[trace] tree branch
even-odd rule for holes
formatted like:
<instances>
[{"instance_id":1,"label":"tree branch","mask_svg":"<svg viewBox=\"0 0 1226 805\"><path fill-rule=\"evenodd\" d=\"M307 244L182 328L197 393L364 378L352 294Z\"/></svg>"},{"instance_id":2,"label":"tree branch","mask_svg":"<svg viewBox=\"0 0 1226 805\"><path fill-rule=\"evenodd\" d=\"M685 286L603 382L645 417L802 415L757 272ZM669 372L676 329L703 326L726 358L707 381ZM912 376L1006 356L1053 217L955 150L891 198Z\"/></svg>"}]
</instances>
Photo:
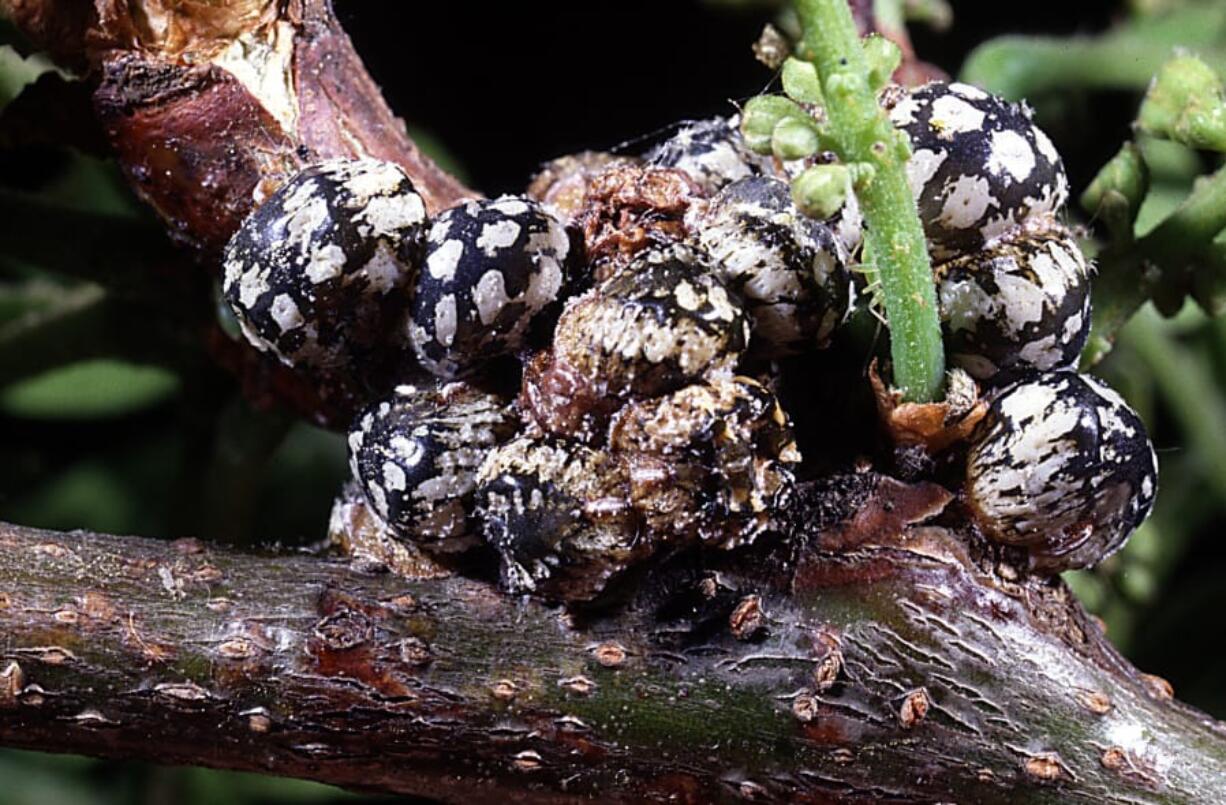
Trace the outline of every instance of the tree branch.
<instances>
[{"instance_id":1,"label":"tree branch","mask_svg":"<svg viewBox=\"0 0 1226 805\"><path fill-rule=\"evenodd\" d=\"M950 500L943 490L857 476L813 498L854 513L849 520L803 538L789 575L777 576L778 555L703 569L681 558L652 572L623 608L584 616L505 596L483 582L457 577L416 581L364 572L315 556L249 556L188 541L175 542L0 527L0 744L250 770L453 801L502 795L516 801L639 801L643 798L880 801L1192 802L1213 800L1226 773L1226 730L1171 700L1166 684L1136 672L1111 648L1060 583L1021 578L997 561L971 559L964 534L919 524Z\"/></svg>"},{"instance_id":2,"label":"tree branch","mask_svg":"<svg viewBox=\"0 0 1226 805\"><path fill-rule=\"evenodd\" d=\"M173 235L209 253L220 248L255 202L302 166L325 158L370 156L400 163L413 179L432 212L475 194L440 169L411 142L401 121L391 112L336 19L329 0L254 0L226 4L101 0L89 4L67 0L0 0L0 10L38 45L69 66L92 73L98 85L94 93L94 107L110 144L139 194L164 217Z\"/></svg>"}]
</instances>

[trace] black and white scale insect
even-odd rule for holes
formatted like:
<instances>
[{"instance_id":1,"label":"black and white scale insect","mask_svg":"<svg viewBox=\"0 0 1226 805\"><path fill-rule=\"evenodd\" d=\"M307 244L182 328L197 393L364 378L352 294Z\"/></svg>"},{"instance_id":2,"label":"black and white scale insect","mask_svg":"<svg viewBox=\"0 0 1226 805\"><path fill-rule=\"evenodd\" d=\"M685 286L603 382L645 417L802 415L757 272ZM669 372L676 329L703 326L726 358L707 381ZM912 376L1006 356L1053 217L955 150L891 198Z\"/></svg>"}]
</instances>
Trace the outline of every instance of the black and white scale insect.
<instances>
[{"instance_id":1,"label":"black and white scale insect","mask_svg":"<svg viewBox=\"0 0 1226 805\"><path fill-rule=\"evenodd\" d=\"M427 223L426 207L408 177L395 163L337 159L320 163L298 173L248 216L229 243L225 253L223 292L247 339L260 350L271 352L288 365L325 374L354 375L381 345L407 302L415 272L420 260Z\"/></svg>"},{"instance_id":2,"label":"black and white scale insect","mask_svg":"<svg viewBox=\"0 0 1226 805\"><path fill-rule=\"evenodd\" d=\"M802 353L827 346L835 329L846 318L851 298L851 279L843 246L829 227L804 215L794 206L788 186L778 179L762 176L739 180L722 189L689 223L698 243L710 257L718 276L741 296L753 323L752 350L771 357Z\"/></svg>"},{"instance_id":3,"label":"black and white scale insect","mask_svg":"<svg viewBox=\"0 0 1226 805\"><path fill-rule=\"evenodd\" d=\"M612 579L656 550L649 533L641 533L629 502L628 478L625 467L607 453L553 437L519 436L493 452L480 469L476 499L486 538L500 557L502 587L511 593L532 593L552 600L583 601L597 597Z\"/></svg>"},{"instance_id":4,"label":"black and white scale insect","mask_svg":"<svg viewBox=\"0 0 1226 805\"><path fill-rule=\"evenodd\" d=\"M518 421L499 398L458 382L437 388L397 387L392 395L371 405L356 418L348 436L350 467L373 510L394 530L398 537L437 551L454 551L470 547L480 532L469 519L476 472L491 450L514 434Z\"/></svg>"},{"instance_id":5,"label":"black and white scale insect","mask_svg":"<svg viewBox=\"0 0 1226 805\"><path fill-rule=\"evenodd\" d=\"M1092 377L1063 370L1025 381L1008 388L994 401L975 438L967 460L966 500L976 521L988 536L1003 543L1026 546L1033 566L1048 573L1091 566L1119 549L1152 509L1157 485L1157 461L1142 420L1114 390Z\"/></svg>"},{"instance_id":6,"label":"black and white scale insect","mask_svg":"<svg viewBox=\"0 0 1226 805\"><path fill-rule=\"evenodd\" d=\"M645 153L644 158L650 166L679 169L688 175L706 195L712 195L733 182L764 173L764 160L746 147L739 129L740 123L739 115L729 118L719 117L686 123L671 137Z\"/></svg>"},{"instance_id":7,"label":"black and white scale insect","mask_svg":"<svg viewBox=\"0 0 1226 805\"><path fill-rule=\"evenodd\" d=\"M421 364L436 375L449 379L472 370L488 358L520 350L534 318L562 296L566 283L566 268L571 246L565 227L538 203L528 198L506 196L496 199L469 202L439 214L429 231L424 266L419 278L408 322L409 337Z\"/></svg>"},{"instance_id":8,"label":"black and white scale insect","mask_svg":"<svg viewBox=\"0 0 1226 805\"><path fill-rule=\"evenodd\" d=\"M1075 366L1090 332L1090 271L1073 234L1046 217L1029 223L986 247L983 251L941 264L935 270L941 318L944 325L946 350L951 362L979 380L1006 381L1028 371L1050 371Z\"/></svg>"},{"instance_id":9,"label":"black and white scale insect","mask_svg":"<svg viewBox=\"0 0 1226 805\"><path fill-rule=\"evenodd\" d=\"M891 122L909 137L913 152L907 166L908 179L917 201L933 259L939 261L974 252L1031 218L1056 213L1068 198L1068 184L1061 158L1047 135L1032 122L1030 110L1023 105L1013 104L967 84L934 82L901 95L889 111Z\"/></svg>"},{"instance_id":10,"label":"black and white scale insect","mask_svg":"<svg viewBox=\"0 0 1226 805\"><path fill-rule=\"evenodd\" d=\"M741 302L712 271L705 255L688 247L676 244L643 251L628 265L588 293L570 300L554 331L554 357L598 387L602 394L615 397L647 397L663 394L704 376L731 372L749 344L750 326Z\"/></svg>"}]
</instances>

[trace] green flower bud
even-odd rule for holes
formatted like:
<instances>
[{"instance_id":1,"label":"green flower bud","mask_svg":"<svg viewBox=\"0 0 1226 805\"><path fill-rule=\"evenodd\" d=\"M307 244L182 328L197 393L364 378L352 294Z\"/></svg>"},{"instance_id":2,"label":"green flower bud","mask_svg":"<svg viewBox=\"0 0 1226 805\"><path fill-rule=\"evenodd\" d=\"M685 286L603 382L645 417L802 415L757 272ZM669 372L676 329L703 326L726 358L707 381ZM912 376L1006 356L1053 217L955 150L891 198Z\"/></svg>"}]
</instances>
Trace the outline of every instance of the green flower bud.
<instances>
[{"instance_id":1,"label":"green flower bud","mask_svg":"<svg viewBox=\"0 0 1226 805\"><path fill-rule=\"evenodd\" d=\"M869 84L873 91L880 90L890 82L894 73L902 63L902 50L892 41L880 35L873 34L863 38L863 47L865 56L869 66Z\"/></svg>"},{"instance_id":2,"label":"green flower bud","mask_svg":"<svg viewBox=\"0 0 1226 805\"><path fill-rule=\"evenodd\" d=\"M1220 77L1204 62L1193 55L1178 55L1163 66L1151 84L1141 108L1137 124L1142 131L1179 142L1194 148L1226 152L1226 90Z\"/></svg>"},{"instance_id":3,"label":"green flower bud","mask_svg":"<svg viewBox=\"0 0 1226 805\"><path fill-rule=\"evenodd\" d=\"M775 156L784 161L790 161L811 156L819 150L820 143L815 125L810 121L793 118L785 118L777 124L772 134L772 151Z\"/></svg>"},{"instance_id":4,"label":"green flower bud","mask_svg":"<svg viewBox=\"0 0 1226 805\"><path fill-rule=\"evenodd\" d=\"M756 153L769 156L772 152L772 142L775 129L783 119L810 120L809 115L793 101L779 95L760 95L747 102L742 112L741 131L747 146Z\"/></svg>"},{"instance_id":5,"label":"green flower bud","mask_svg":"<svg viewBox=\"0 0 1226 805\"><path fill-rule=\"evenodd\" d=\"M834 164L810 166L794 180L791 187L793 199L799 209L807 215L818 220L826 220L836 214L845 205L852 172L846 166Z\"/></svg>"},{"instance_id":6,"label":"green flower bud","mask_svg":"<svg viewBox=\"0 0 1226 805\"><path fill-rule=\"evenodd\" d=\"M823 99L820 81L816 68L813 64L793 57L786 60L782 68L781 78L784 92L790 98L799 103L812 104L821 104Z\"/></svg>"},{"instance_id":7,"label":"green flower bud","mask_svg":"<svg viewBox=\"0 0 1226 805\"><path fill-rule=\"evenodd\" d=\"M1093 216L1102 219L1117 239L1130 239L1137 213L1149 189L1149 170L1139 148L1129 141L1101 170L1081 197L1080 202L1084 210Z\"/></svg>"}]
</instances>

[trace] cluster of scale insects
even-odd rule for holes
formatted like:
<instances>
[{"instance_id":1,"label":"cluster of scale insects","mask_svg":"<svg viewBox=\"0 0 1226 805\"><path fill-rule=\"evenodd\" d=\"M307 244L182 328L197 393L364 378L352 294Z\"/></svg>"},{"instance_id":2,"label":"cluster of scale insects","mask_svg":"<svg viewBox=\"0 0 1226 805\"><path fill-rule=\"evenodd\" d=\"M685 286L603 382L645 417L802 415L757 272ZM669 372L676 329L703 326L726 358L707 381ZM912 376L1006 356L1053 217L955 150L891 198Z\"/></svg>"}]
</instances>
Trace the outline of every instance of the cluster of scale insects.
<instances>
[{"instance_id":1,"label":"cluster of scale insects","mask_svg":"<svg viewBox=\"0 0 1226 805\"><path fill-rule=\"evenodd\" d=\"M797 210L786 181L795 168L749 151L733 118L690 124L640 158L590 152L554 161L524 195L469 201L431 218L409 179L393 163L340 159L315 165L292 178L249 217L226 250L224 294L250 342L312 378L325 396L338 388L363 401L348 435L354 486L394 537L439 557L484 546L497 554L504 589L564 601L591 601L621 574L658 553L696 546L728 551L761 539L794 496L801 459L790 418L768 383L745 368L823 349L856 304L861 222L853 203L825 222ZM892 121L913 144L907 172L929 240L949 360L981 383L992 403L966 451L963 497L983 534L1025 548L1034 568L1047 572L1090 565L1119 548L1152 507L1156 481L1155 459L1141 420L1113 391L1072 369L1088 335L1090 270L1071 232L1058 219L1069 190L1059 155L1025 110L963 84L934 83L911 91L892 86L882 96ZM495 381L512 364L512 387Z\"/></svg>"}]
</instances>

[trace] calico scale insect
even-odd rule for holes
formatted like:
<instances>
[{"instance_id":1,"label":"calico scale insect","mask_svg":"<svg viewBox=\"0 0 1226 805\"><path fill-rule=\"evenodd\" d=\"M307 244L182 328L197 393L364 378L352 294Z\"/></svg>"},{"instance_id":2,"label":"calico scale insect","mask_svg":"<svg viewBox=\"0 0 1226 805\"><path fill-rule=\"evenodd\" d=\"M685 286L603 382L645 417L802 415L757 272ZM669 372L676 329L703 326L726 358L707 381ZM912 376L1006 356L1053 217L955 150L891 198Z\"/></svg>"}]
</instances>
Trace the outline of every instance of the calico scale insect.
<instances>
[{"instance_id":1,"label":"calico scale insect","mask_svg":"<svg viewBox=\"0 0 1226 805\"><path fill-rule=\"evenodd\" d=\"M973 254L945 262L934 268L946 349L951 362L978 379L999 382L1029 371L1050 371L1074 366L1090 334L1090 269L1072 233L1047 218L1032 221Z\"/></svg>"},{"instance_id":2,"label":"calico scale insect","mask_svg":"<svg viewBox=\"0 0 1226 805\"><path fill-rule=\"evenodd\" d=\"M717 117L710 119L690 122L684 125L670 138L649 151L643 157L652 166L678 169L689 175L706 194L711 195L732 182L763 173L763 161L745 146L739 130L740 122L738 117L728 118Z\"/></svg>"},{"instance_id":3,"label":"calico scale insect","mask_svg":"<svg viewBox=\"0 0 1226 805\"><path fill-rule=\"evenodd\" d=\"M249 342L260 350L273 353L282 362L317 376L340 378L343 382L361 384L376 364L397 316L406 307L416 268L420 263L427 218L424 203L403 171L395 164L370 160L335 160L320 163L299 172L247 217L225 251L223 293Z\"/></svg>"},{"instance_id":4,"label":"calico scale insect","mask_svg":"<svg viewBox=\"0 0 1226 805\"><path fill-rule=\"evenodd\" d=\"M717 276L740 295L753 322L752 346L755 352L773 357L801 353L825 346L836 328L844 319L849 309L851 280L842 246L831 228L802 214L793 203L787 184L779 180L765 176L742 179L727 186L716 195L691 224L697 241L710 257Z\"/></svg>"},{"instance_id":5,"label":"calico scale insect","mask_svg":"<svg viewBox=\"0 0 1226 805\"><path fill-rule=\"evenodd\" d=\"M566 266L570 255L570 239L564 227L537 202L527 198L507 196L492 200L472 201L439 214L428 232L424 264L409 313L408 334L421 365L440 377L450 378L469 373L490 357L515 352L523 345L533 319L561 297L567 282Z\"/></svg>"},{"instance_id":6,"label":"calico scale insect","mask_svg":"<svg viewBox=\"0 0 1226 805\"><path fill-rule=\"evenodd\" d=\"M907 165L908 180L917 200L933 260L937 262L978 251L987 244L1030 219L1052 214L1063 206L1068 196L1068 183L1061 158L1046 134L1033 123L1028 107L1013 104L967 84L935 82L903 94L894 101L889 113L892 123L908 135L913 153Z\"/></svg>"},{"instance_id":7,"label":"calico scale insect","mask_svg":"<svg viewBox=\"0 0 1226 805\"><path fill-rule=\"evenodd\" d=\"M984 533L994 540L1027 548L1033 567L1049 573L1091 566L1119 549L1150 512L1156 495L1157 461L1142 421L1116 392L1095 378L1062 370L1017 383L999 395L979 429L967 459L965 494L968 506Z\"/></svg>"},{"instance_id":8,"label":"calico scale insect","mask_svg":"<svg viewBox=\"0 0 1226 805\"><path fill-rule=\"evenodd\" d=\"M430 549L448 552L471 547L477 532L469 518L476 471L490 450L513 435L518 424L501 399L457 381L434 389L401 385L388 397L372 404L356 417L348 437L351 470L374 511L402 538Z\"/></svg>"}]
</instances>

